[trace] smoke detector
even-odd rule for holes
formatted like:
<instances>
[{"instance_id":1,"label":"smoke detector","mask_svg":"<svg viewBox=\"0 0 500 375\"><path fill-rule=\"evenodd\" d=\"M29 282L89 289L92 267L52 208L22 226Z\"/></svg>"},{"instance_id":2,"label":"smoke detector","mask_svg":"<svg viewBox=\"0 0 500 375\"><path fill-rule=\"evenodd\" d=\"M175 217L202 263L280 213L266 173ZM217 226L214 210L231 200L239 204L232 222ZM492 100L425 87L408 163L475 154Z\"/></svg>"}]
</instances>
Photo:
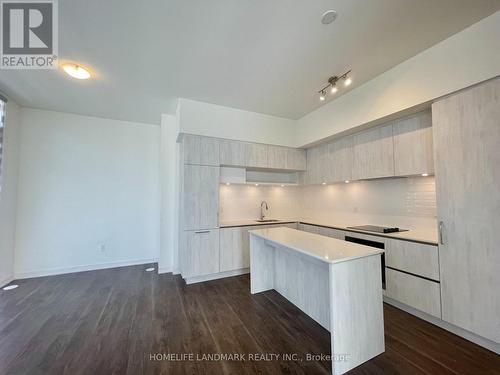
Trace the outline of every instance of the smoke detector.
<instances>
[{"instance_id":1,"label":"smoke detector","mask_svg":"<svg viewBox=\"0 0 500 375\"><path fill-rule=\"evenodd\" d=\"M331 23L336 20L336 19L338 15L336 11L332 10L329 10L324 13L323 14L321 18L321 22L326 25Z\"/></svg>"}]
</instances>

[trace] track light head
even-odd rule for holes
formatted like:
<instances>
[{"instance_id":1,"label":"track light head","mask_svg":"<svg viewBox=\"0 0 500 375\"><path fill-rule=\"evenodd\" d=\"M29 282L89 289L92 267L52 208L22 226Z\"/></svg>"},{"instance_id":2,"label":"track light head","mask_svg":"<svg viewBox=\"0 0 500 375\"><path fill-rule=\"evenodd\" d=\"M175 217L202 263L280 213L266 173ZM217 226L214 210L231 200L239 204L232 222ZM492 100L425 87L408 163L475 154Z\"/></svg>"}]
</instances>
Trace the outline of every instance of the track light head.
<instances>
[{"instance_id":1,"label":"track light head","mask_svg":"<svg viewBox=\"0 0 500 375\"><path fill-rule=\"evenodd\" d=\"M339 76L332 76L328 78L328 84L320 90L317 92L320 94L319 98L322 102L326 100L326 98L325 94L326 90L329 90L332 95L338 92L337 82L340 80L344 80L344 86L349 86L352 82L351 78L348 77L348 74L352 71L350 70Z\"/></svg>"}]
</instances>

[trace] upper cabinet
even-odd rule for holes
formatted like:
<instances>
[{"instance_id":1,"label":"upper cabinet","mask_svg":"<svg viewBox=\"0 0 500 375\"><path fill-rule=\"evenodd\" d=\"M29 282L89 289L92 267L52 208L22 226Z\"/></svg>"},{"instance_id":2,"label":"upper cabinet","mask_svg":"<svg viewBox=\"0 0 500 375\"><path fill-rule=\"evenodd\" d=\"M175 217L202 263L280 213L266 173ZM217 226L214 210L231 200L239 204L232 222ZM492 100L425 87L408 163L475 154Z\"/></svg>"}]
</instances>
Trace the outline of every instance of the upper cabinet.
<instances>
[{"instance_id":1,"label":"upper cabinet","mask_svg":"<svg viewBox=\"0 0 500 375\"><path fill-rule=\"evenodd\" d=\"M283 169L287 169L287 156L288 150L286 147L269 145L268 148L268 165L267 163L268 168Z\"/></svg>"},{"instance_id":2,"label":"upper cabinet","mask_svg":"<svg viewBox=\"0 0 500 375\"><path fill-rule=\"evenodd\" d=\"M428 109L408 117L393 121L383 126L371 129L349 136L344 137L307 149L307 171L301 174L301 183L307 184L334 183L343 181L426 174L434 174L432 130L432 115Z\"/></svg>"},{"instance_id":3,"label":"upper cabinet","mask_svg":"<svg viewBox=\"0 0 500 375\"><path fill-rule=\"evenodd\" d=\"M299 171L306 170L307 163L306 160L306 150L302 149L287 148L286 170L287 169L295 170Z\"/></svg>"},{"instance_id":4,"label":"upper cabinet","mask_svg":"<svg viewBox=\"0 0 500 375\"><path fill-rule=\"evenodd\" d=\"M199 165L218 166L220 165L219 152L219 140L216 138L207 137L185 134L183 137L183 152L184 164Z\"/></svg>"},{"instance_id":5,"label":"upper cabinet","mask_svg":"<svg viewBox=\"0 0 500 375\"><path fill-rule=\"evenodd\" d=\"M219 145L220 153L220 163L222 166L226 166L245 167L245 154L246 146L244 142L235 141L227 140L220 140L220 147Z\"/></svg>"},{"instance_id":6,"label":"upper cabinet","mask_svg":"<svg viewBox=\"0 0 500 375\"><path fill-rule=\"evenodd\" d=\"M430 111L424 111L410 117L395 121L393 125L395 175L402 176L406 175L429 174L434 173L433 150L432 121L432 116Z\"/></svg>"},{"instance_id":7,"label":"upper cabinet","mask_svg":"<svg viewBox=\"0 0 500 375\"><path fill-rule=\"evenodd\" d=\"M328 167L329 175L328 182L338 182L352 179L353 163L353 137L344 137L328 144Z\"/></svg>"},{"instance_id":8,"label":"upper cabinet","mask_svg":"<svg viewBox=\"0 0 500 375\"><path fill-rule=\"evenodd\" d=\"M328 144L323 144L318 146L307 149L307 169L304 175L304 183L309 184L316 184L324 182L328 182L329 174L329 164L331 164L331 160L328 159Z\"/></svg>"},{"instance_id":9,"label":"upper cabinet","mask_svg":"<svg viewBox=\"0 0 500 375\"><path fill-rule=\"evenodd\" d=\"M183 171L183 184L182 188L183 198L183 205L182 209L183 221L183 230L195 230L217 228L218 224L220 171L219 167L191 165L185 165Z\"/></svg>"},{"instance_id":10,"label":"upper cabinet","mask_svg":"<svg viewBox=\"0 0 500 375\"><path fill-rule=\"evenodd\" d=\"M182 139L182 152L183 164L191 165L221 166L289 170L298 171L302 171L306 170L306 150L287 147L214 138L187 134L183 134Z\"/></svg>"},{"instance_id":11,"label":"upper cabinet","mask_svg":"<svg viewBox=\"0 0 500 375\"><path fill-rule=\"evenodd\" d=\"M393 126L389 125L373 129L356 134L353 139L354 162L353 166L353 179L365 179L395 176L394 165L393 127Z\"/></svg>"},{"instance_id":12,"label":"upper cabinet","mask_svg":"<svg viewBox=\"0 0 500 375\"><path fill-rule=\"evenodd\" d=\"M267 145L262 144L250 143L245 143L245 167L267 168L268 158L268 149Z\"/></svg>"},{"instance_id":13,"label":"upper cabinet","mask_svg":"<svg viewBox=\"0 0 500 375\"><path fill-rule=\"evenodd\" d=\"M297 171L306 169L306 154L305 150L301 149L296 149L287 147L268 145L268 168L278 169L297 170Z\"/></svg>"}]
</instances>

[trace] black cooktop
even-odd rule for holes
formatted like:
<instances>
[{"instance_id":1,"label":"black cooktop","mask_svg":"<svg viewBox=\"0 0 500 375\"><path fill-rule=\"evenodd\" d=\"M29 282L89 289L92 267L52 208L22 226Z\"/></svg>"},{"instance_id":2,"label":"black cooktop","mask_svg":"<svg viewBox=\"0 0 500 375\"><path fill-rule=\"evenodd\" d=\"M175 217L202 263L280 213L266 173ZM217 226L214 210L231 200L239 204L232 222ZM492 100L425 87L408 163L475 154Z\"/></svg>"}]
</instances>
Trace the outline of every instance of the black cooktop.
<instances>
[{"instance_id":1,"label":"black cooktop","mask_svg":"<svg viewBox=\"0 0 500 375\"><path fill-rule=\"evenodd\" d=\"M408 230L395 227L386 227L371 225L364 225L362 226L355 226L347 227L347 229L354 229L358 230L374 232L381 233L386 233L401 232L408 231Z\"/></svg>"}]
</instances>

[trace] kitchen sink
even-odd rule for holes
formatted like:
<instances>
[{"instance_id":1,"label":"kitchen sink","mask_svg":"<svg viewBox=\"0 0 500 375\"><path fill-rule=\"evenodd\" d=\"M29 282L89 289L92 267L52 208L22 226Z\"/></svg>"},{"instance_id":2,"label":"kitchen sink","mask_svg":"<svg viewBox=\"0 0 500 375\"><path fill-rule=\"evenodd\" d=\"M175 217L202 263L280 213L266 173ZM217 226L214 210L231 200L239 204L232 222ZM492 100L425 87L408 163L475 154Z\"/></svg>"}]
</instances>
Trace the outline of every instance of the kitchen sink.
<instances>
[{"instance_id":1,"label":"kitchen sink","mask_svg":"<svg viewBox=\"0 0 500 375\"><path fill-rule=\"evenodd\" d=\"M269 222L276 222L280 220L277 219L259 219L254 221L258 222L262 222L260 223Z\"/></svg>"}]
</instances>

